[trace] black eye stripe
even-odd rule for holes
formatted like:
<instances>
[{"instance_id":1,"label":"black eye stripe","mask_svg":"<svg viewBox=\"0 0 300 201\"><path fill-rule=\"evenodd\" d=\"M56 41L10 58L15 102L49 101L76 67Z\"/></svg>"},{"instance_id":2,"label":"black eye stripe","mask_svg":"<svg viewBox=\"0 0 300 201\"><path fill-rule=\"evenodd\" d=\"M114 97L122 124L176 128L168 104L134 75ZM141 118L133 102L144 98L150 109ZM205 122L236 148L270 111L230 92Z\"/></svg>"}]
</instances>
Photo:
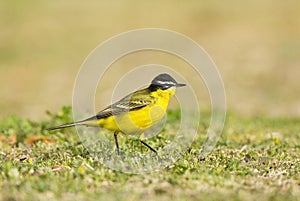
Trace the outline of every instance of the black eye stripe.
<instances>
[{"instance_id":1,"label":"black eye stripe","mask_svg":"<svg viewBox=\"0 0 300 201\"><path fill-rule=\"evenodd\" d=\"M151 90L160 89L164 90L168 89L172 87L177 87L178 83L169 75L165 73L163 74L161 74L155 77L152 81L150 87Z\"/></svg>"}]
</instances>

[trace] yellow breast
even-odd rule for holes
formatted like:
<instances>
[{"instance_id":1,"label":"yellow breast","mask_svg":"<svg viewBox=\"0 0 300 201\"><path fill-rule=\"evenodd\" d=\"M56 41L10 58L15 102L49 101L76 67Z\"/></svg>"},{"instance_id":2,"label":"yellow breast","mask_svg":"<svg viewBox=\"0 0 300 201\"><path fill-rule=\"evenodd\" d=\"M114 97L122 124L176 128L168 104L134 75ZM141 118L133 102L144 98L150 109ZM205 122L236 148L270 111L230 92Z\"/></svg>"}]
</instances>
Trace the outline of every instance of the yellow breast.
<instances>
[{"instance_id":1,"label":"yellow breast","mask_svg":"<svg viewBox=\"0 0 300 201\"><path fill-rule=\"evenodd\" d=\"M114 116L110 116L110 117L98 120L98 124L102 127L114 131L118 131L122 132L126 134L135 135L140 134L144 131L163 118L166 112L170 98L175 93L175 89L167 90L162 90L158 89L160 90L155 91L150 94L151 96L156 97L156 101L140 109L134 110Z\"/></svg>"}]
</instances>

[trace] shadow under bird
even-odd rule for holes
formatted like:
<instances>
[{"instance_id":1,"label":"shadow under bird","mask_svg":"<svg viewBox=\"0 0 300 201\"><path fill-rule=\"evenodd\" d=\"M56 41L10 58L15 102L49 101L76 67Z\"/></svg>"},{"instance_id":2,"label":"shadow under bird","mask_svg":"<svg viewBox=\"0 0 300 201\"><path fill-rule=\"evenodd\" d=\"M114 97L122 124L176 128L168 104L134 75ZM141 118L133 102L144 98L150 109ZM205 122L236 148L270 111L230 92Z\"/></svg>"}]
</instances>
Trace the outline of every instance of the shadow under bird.
<instances>
[{"instance_id":1,"label":"shadow under bird","mask_svg":"<svg viewBox=\"0 0 300 201\"><path fill-rule=\"evenodd\" d=\"M78 125L89 126L99 126L109 130L114 131L114 136L117 153L120 154L119 150L118 139L117 137L119 132L130 135L139 135L141 143L149 148L153 152L157 153L158 152L144 141L143 132L161 120L165 115L170 99L175 93L178 87L186 86L185 84L177 83L175 79L168 74L164 73L155 77L147 88L138 90L126 96L117 102L107 107L92 117L79 121L65 124L55 127L50 128L47 130L53 130L76 126Z\"/></svg>"}]
</instances>

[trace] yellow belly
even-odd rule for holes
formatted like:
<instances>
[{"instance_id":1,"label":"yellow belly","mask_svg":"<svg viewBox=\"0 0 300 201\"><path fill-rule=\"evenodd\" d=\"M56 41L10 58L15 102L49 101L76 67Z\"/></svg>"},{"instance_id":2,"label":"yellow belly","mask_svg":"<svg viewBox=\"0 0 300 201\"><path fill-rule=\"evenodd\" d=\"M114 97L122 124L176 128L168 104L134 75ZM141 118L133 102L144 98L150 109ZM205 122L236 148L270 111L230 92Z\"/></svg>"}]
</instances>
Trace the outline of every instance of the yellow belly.
<instances>
[{"instance_id":1,"label":"yellow belly","mask_svg":"<svg viewBox=\"0 0 300 201\"><path fill-rule=\"evenodd\" d=\"M125 134L132 135L138 135L142 133L163 118L166 112L168 105L170 94L166 94L165 96L160 96L155 103L151 104L140 109L135 110L125 113L120 114L115 116L112 116L98 120L98 125L109 130L115 131L119 131Z\"/></svg>"}]
</instances>

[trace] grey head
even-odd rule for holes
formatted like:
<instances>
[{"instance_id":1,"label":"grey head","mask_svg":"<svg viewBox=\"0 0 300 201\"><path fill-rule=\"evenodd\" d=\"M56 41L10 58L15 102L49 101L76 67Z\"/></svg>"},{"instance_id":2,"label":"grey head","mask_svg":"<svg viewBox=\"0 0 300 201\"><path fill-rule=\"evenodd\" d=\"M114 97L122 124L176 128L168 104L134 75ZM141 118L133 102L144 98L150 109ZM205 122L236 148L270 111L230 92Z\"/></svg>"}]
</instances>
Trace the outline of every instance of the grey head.
<instances>
[{"instance_id":1,"label":"grey head","mask_svg":"<svg viewBox=\"0 0 300 201\"><path fill-rule=\"evenodd\" d=\"M168 89L172 87L179 87L186 86L186 84L184 84L176 82L176 80L168 74L166 73L162 73L164 74L160 74L153 79L151 83L150 88L156 89L159 88L163 90Z\"/></svg>"}]
</instances>

